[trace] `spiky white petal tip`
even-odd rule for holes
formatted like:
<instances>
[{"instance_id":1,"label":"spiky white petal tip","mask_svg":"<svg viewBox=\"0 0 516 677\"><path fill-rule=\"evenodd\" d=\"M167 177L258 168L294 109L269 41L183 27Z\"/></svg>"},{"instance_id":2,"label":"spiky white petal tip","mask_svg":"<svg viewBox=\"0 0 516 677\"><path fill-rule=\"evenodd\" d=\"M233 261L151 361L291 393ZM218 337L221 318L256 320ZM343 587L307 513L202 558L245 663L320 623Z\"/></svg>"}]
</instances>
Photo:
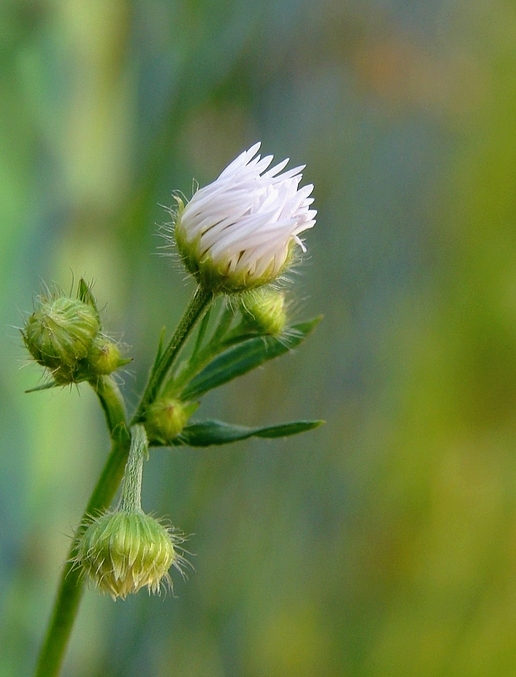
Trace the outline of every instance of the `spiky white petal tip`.
<instances>
[{"instance_id":1,"label":"spiky white petal tip","mask_svg":"<svg viewBox=\"0 0 516 677\"><path fill-rule=\"evenodd\" d=\"M175 239L182 258L187 268L205 288L215 292L231 293L253 288L271 282L280 276L291 261L293 247L297 245L307 251L298 235L315 225L316 210L311 209L313 184L300 187L304 165L281 172L288 162L287 158L269 169L273 159L272 154L262 158L258 152L261 143L256 143L227 166L215 181L197 191L186 206L177 198L178 208L175 218Z\"/></svg>"}]
</instances>

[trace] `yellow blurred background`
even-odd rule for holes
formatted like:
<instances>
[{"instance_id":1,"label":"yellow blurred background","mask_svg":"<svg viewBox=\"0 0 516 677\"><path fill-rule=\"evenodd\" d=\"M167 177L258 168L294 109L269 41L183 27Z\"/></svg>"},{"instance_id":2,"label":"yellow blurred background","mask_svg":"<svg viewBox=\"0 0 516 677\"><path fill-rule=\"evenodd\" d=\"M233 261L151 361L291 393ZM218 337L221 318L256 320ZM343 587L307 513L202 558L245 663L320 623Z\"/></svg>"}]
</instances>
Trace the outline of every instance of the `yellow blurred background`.
<instances>
[{"instance_id":1,"label":"yellow blurred background","mask_svg":"<svg viewBox=\"0 0 516 677\"><path fill-rule=\"evenodd\" d=\"M0 4L0 324L4 329L0 357L0 677L31 674L70 537L107 453L108 441L98 404L86 387L23 394L40 381L40 371L27 363L18 329L43 281L69 289L75 276L93 280L110 332L125 342L135 361L122 386L129 402L134 404L152 360L161 326L173 329L192 288L177 265L158 255L157 225L165 222L174 189L191 196L194 181L210 182L237 153L261 139L263 152L306 164L305 181L314 183L319 223L306 237L310 255L291 288L296 320L323 312L323 322L299 351L208 396L197 414L253 426L300 418L327 418L326 427L283 441L258 440L208 450L154 450L145 470L143 508L164 515L188 534L194 569L189 581L176 580L175 597L154 598L142 593L124 602L86 593L62 675L79 677L510 677L516 670L516 4L508 0L132 0L3 0Z\"/></svg>"}]
</instances>

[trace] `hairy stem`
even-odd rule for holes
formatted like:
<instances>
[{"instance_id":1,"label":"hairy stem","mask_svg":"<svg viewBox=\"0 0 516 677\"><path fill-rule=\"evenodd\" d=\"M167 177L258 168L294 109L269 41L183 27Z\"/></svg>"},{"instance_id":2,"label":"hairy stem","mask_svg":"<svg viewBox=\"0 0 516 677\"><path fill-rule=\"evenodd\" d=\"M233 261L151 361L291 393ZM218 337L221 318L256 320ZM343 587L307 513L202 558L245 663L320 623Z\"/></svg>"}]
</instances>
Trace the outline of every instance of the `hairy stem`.
<instances>
[{"instance_id":1,"label":"hairy stem","mask_svg":"<svg viewBox=\"0 0 516 677\"><path fill-rule=\"evenodd\" d=\"M111 450L99 479L94 489L74 538L64 567L47 631L36 668L35 677L58 677L84 588L84 580L79 569L74 566L78 540L84 531L87 519L102 512L109 507L122 480L129 453L131 441L124 402L116 383L110 376L93 379L90 383L97 394L104 412L112 443ZM131 426L143 420L146 407L155 400L168 373L190 333L215 296L198 286L172 338L153 368L138 407L131 421ZM136 426L135 434L145 434L142 426Z\"/></svg>"},{"instance_id":2,"label":"hairy stem","mask_svg":"<svg viewBox=\"0 0 516 677\"><path fill-rule=\"evenodd\" d=\"M129 433L127 429L126 422L127 415L123 398L115 381L111 376L105 376L89 381L97 395L104 412L108 429L112 439L127 438Z\"/></svg>"},{"instance_id":3,"label":"hairy stem","mask_svg":"<svg viewBox=\"0 0 516 677\"><path fill-rule=\"evenodd\" d=\"M122 492L119 504L118 510L130 512L141 512L141 495L143 468L144 462L148 456L148 441L144 425L138 424L131 428L131 442L129 454L125 469Z\"/></svg>"},{"instance_id":4,"label":"hairy stem","mask_svg":"<svg viewBox=\"0 0 516 677\"><path fill-rule=\"evenodd\" d=\"M109 376L91 383L98 395L105 413L112 441L111 451L89 501L73 540L66 563L63 569L52 613L36 668L35 677L56 677L59 673L83 592L84 582L81 572L73 563L76 552L78 539L85 529L85 524L88 517L99 513L110 505L122 479L130 447L130 436L126 423L124 403L114 381Z\"/></svg>"}]
</instances>

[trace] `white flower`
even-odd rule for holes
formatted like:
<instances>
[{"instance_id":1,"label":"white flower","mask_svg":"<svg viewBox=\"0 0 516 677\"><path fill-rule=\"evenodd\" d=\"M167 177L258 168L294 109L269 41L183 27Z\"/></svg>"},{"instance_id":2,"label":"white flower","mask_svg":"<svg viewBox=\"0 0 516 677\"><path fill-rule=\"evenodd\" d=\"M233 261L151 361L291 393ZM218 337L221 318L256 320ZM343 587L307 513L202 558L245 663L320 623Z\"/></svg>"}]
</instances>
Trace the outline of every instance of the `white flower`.
<instances>
[{"instance_id":1,"label":"white flower","mask_svg":"<svg viewBox=\"0 0 516 677\"><path fill-rule=\"evenodd\" d=\"M268 170L274 156L261 157L258 153L260 142L236 157L214 182L198 190L186 206L177 198L179 208L176 216L175 237L179 251L187 268L205 288L215 292L235 292L255 287L272 281L280 275L291 261L293 248L296 244L306 251L299 234L315 225L316 210L311 209L313 184L300 187L302 165L281 173L287 163L288 158Z\"/></svg>"}]
</instances>

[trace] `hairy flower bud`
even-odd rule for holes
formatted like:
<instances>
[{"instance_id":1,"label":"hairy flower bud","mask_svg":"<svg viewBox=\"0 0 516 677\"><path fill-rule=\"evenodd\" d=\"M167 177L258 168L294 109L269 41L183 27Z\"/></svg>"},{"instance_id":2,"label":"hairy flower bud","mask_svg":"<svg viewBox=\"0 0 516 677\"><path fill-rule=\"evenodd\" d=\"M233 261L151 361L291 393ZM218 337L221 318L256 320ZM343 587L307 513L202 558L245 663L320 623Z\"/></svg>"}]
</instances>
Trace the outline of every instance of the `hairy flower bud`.
<instances>
[{"instance_id":1,"label":"hairy flower bud","mask_svg":"<svg viewBox=\"0 0 516 677\"><path fill-rule=\"evenodd\" d=\"M175 239L180 254L187 268L204 288L213 292L231 293L253 288L271 282L279 276L291 262L293 248L296 243L304 250L299 234L315 225L316 210L309 209L314 200L310 196L314 186L309 185L299 188L302 166L280 173L287 164L288 159L268 170L274 156L261 157L258 153L259 143L237 157L214 182L198 190L186 206L177 198L178 210L175 216Z\"/></svg>"},{"instance_id":2,"label":"hairy flower bud","mask_svg":"<svg viewBox=\"0 0 516 677\"><path fill-rule=\"evenodd\" d=\"M287 317L285 306L285 297L283 292L268 288L262 288L251 291L242 296L241 303L245 323L257 331L275 336L280 335L286 327Z\"/></svg>"},{"instance_id":3,"label":"hairy flower bud","mask_svg":"<svg viewBox=\"0 0 516 677\"><path fill-rule=\"evenodd\" d=\"M94 586L111 595L113 599L137 592L146 585L151 593L159 592L162 583L172 586L168 570L172 564L180 570L185 561L173 546L182 541L171 529L167 528L154 518L140 511L127 511L123 510L104 514L91 522L80 539L74 563L82 568Z\"/></svg>"},{"instance_id":4,"label":"hairy flower bud","mask_svg":"<svg viewBox=\"0 0 516 677\"><path fill-rule=\"evenodd\" d=\"M192 404L185 406L181 401L171 398L164 398L155 402L148 407L146 416L145 425L148 438L153 443L158 442L165 445L170 444L175 437L182 431L189 417L197 407L197 403Z\"/></svg>"},{"instance_id":5,"label":"hairy flower bud","mask_svg":"<svg viewBox=\"0 0 516 677\"><path fill-rule=\"evenodd\" d=\"M39 307L28 319L22 332L23 339L27 348L35 360L40 364L54 371L60 371L61 375L64 380L71 376L79 361L87 356L94 340L100 330L100 326L96 312L91 306L77 299L61 296L54 298L41 300Z\"/></svg>"},{"instance_id":6,"label":"hairy flower bud","mask_svg":"<svg viewBox=\"0 0 516 677\"><path fill-rule=\"evenodd\" d=\"M122 357L120 349L117 344L104 337L97 337L93 343L88 356L88 367L90 372L97 376L108 375L123 366L130 363L131 359Z\"/></svg>"}]
</instances>

